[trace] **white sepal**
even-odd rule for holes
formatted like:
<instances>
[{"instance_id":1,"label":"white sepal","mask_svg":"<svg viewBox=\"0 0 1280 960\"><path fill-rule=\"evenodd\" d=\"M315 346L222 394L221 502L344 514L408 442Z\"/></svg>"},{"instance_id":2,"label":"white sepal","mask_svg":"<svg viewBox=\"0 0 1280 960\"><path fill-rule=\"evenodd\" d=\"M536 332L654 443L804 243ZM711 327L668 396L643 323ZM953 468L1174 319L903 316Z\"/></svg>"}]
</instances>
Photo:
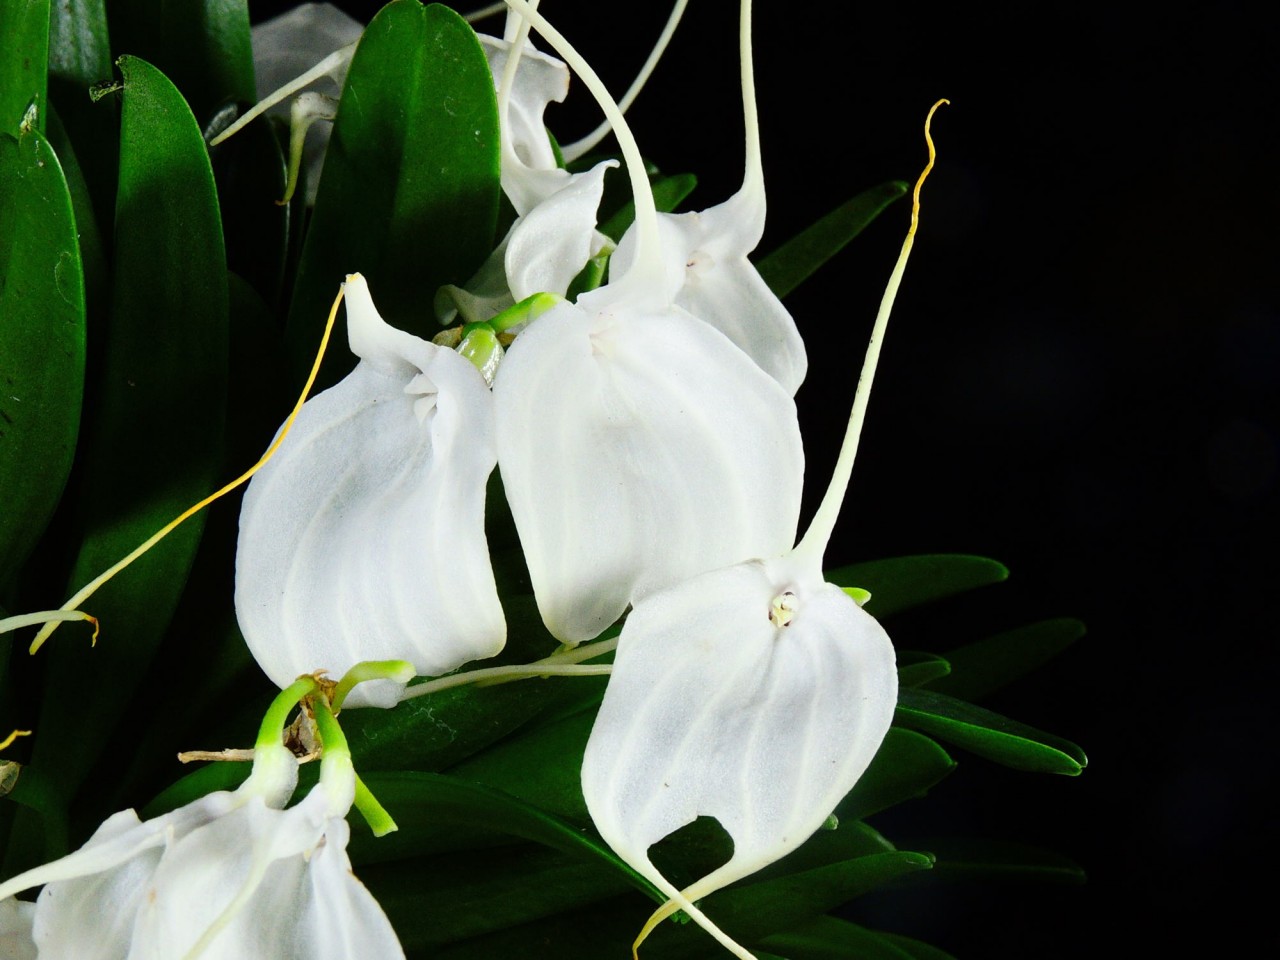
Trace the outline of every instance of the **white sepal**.
<instances>
[{"instance_id":1,"label":"white sepal","mask_svg":"<svg viewBox=\"0 0 1280 960\"><path fill-rule=\"evenodd\" d=\"M695 574L754 557L780 555L794 542L803 473L803 456L794 402L779 386L716 330L678 310L645 310L620 302L613 287L580 297L581 305L563 304L542 315L511 345L495 383L498 449L502 475L544 622L555 637L572 644L597 636L635 599Z\"/></svg>"},{"instance_id":2,"label":"white sepal","mask_svg":"<svg viewBox=\"0 0 1280 960\"><path fill-rule=\"evenodd\" d=\"M748 257L758 244L763 230L764 216L762 192L744 189L722 204L703 211L678 214L658 214L661 248L673 302L722 332L794 397L807 372L807 355L794 319L765 283ZM630 267L635 254L635 230L634 225L622 238L611 260L611 270L621 274Z\"/></svg>"},{"instance_id":3,"label":"white sepal","mask_svg":"<svg viewBox=\"0 0 1280 960\"><path fill-rule=\"evenodd\" d=\"M495 655L505 643L505 624L492 573L484 531L485 484L495 462L492 398L479 371L459 355L388 326L377 314L363 279L356 275L347 284L348 329L352 351L363 359L340 384L308 401L274 458L254 477L243 502L237 558L236 610L247 644L268 676L282 688L301 674L323 669L337 677L362 660L404 659L425 676L448 672L470 660ZM396 703L400 687L376 680L357 687L347 705Z\"/></svg>"},{"instance_id":4,"label":"white sepal","mask_svg":"<svg viewBox=\"0 0 1280 960\"><path fill-rule=\"evenodd\" d=\"M0 956L7 960L37 960L37 948L31 936L36 904L13 899L0 902Z\"/></svg>"},{"instance_id":5,"label":"white sepal","mask_svg":"<svg viewBox=\"0 0 1280 960\"><path fill-rule=\"evenodd\" d=\"M563 101L569 89L569 72L564 63L535 49L527 40L523 45L506 113L501 119L502 151L501 181L503 190L521 217L563 186L571 175L557 167L555 153L543 122L543 115L548 103ZM479 39L488 60L496 88L500 87L512 43L480 34Z\"/></svg>"},{"instance_id":6,"label":"white sepal","mask_svg":"<svg viewBox=\"0 0 1280 960\"><path fill-rule=\"evenodd\" d=\"M504 259L507 279L513 304L537 293L547 292L563 295L590 258L596 255L610 241L595 230L597 214L603 191L603 179L607 169L618 166L616 160L602 161L586 173L571 175L562 187L519 219L513 226L507 238Z\"/></svg>"},{"instance_id":7,"label":"white sepal","mask_svg":"<svg viewBox=\"0 0 1280 960\"><path fill-rule=\"evenodd\" d=\"M691 900L702 897L784 856L815 832L868 766L890 725L898 695L894 650L882 627L839 589L787 559L746 563L707 573L638 602L623 628L610 681L586 750L582 772L583 792L594 823L610 846L641 874L668 887L648 858L649 846L700 816L715 817L735 842L732 859L685 891Z\"/></svg>"}]
</instances>

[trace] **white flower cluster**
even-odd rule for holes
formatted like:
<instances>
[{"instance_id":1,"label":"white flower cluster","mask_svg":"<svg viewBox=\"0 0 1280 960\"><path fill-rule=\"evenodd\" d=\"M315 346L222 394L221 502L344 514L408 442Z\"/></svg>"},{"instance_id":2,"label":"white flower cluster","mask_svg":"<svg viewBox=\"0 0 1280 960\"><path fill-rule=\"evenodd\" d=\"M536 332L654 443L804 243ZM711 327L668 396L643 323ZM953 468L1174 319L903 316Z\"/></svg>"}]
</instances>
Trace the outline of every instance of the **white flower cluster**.
<instances>
[{"instance_id":1,"label":"white flower cluster","mask_svg":"<svg viewBox=\"0 0 1280 960\"><path fill-rule=\"evenodd\" d=\"M474 336L454 347L423 341L382 321L363 277L349 276L345 288L349 344L360 363L345 380L306 403L276 455L255 477L244 498L237 558L236 609L246 641L264 670L281 688L316 670L339 674L361 661L403 659L427 677L501 651L507 634L484 532L486 481L498 466L544 623L567 646L592 640L626 614L611 678L582 763L582 788L592 819L617 854L671 898L650 923L683 908L736 955L750 958L691 902L777 860L814 833L866 769L888 729L898 694L893 646L878 623L822 575L822 559L844 492L857 431L852 428L840 469L808 533L796 544L804 457L793 396L804 378L807 357L794 321L748 261L764 230L765 207L751 65L749 0L742 0L741 40L747 141L745 185L719 207L678 215L657 214L636 144L620 111L588 66L527 0L512 0L505 39L481 38L497 89L502 137L502 187L518 218L475 278L437 298L442 313L460 315ZM35 939L44 956L401 956L385 916L348 872L344 851L350 794L327 785L290 810L255 781L233 794L215 794L161 819L140 824L131 811L111 818L78 853L1 886L0 894L47 882L35 911ZM597 97L620 143L635 197L636 221L614 250L595 225L609 160L579 174L558 168L543 111L567 92L571 68ZM735 843L731 860L681 892L649 862L649 846L700 816L716 817ZM52 920L60 911L93 910L118 918L104 950L51 945L89 927ZM359 686L347 703L393 707L405 691L391 680ZM611 255L609 282L569 300L570 286L591 260ZM527 38L531 25L564 60L533 51Z\"/></svg>"}]
</instances>

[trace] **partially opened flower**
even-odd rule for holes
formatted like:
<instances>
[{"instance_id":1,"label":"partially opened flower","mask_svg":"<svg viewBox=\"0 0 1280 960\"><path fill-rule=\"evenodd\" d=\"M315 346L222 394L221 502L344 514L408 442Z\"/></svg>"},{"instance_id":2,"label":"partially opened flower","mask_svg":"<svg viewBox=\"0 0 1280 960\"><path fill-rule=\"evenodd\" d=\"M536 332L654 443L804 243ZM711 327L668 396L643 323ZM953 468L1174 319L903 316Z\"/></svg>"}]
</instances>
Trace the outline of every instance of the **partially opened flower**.
<instances>
[{"instance_id":1,"label":"partially opened flower","mask_svg":"<svg viewBox=\"0 0 1280 960\"><path fill-rule=\"evenodd\" d=\"M316 718L326 745L319 784L296 806L283 810L296 784L298 761L280 742L281 703L285 714L303 688L315 690L314 679L289 687L269 713L256 748L252 775L237 791L212 793L161 817L142 822L131 809L109 817L78 851L0 884L0 900L43 883L35 908L8 902L0 904L0 932L23 944L21 924L30 916L31 939L42 958L74 960L160 960L263 957L284 960L351 957L394 958L404 956L391 925L371 895L352 874L345 850L350 832L344 819L354 800L356 779L344 740L324 702L316 703Z\"/></svg>"},{"instance_id":2,"label":"partially opened flower","mask_svg":"<svg viewBox=\"0 0 1280 960\"><path fill-rule=\"evenodd\" d=\"M274 458L254 477L244 498L237 551L236 610L248 646L268 676L282 687L300 674L323 669L338 675L362 660L404 659L425 675L443 674L470 660L494 656L505 644L505 623L492 572L484 531L485 486L495 462L492 396L481 373L464 357L389 326L378 316L363 276L351 275L345 285L350 347L361 361L345 380L307 402ZM358 687L350 703L395 704L400 692L393 684L369 683Z\"/></svg>"}]
</instances>

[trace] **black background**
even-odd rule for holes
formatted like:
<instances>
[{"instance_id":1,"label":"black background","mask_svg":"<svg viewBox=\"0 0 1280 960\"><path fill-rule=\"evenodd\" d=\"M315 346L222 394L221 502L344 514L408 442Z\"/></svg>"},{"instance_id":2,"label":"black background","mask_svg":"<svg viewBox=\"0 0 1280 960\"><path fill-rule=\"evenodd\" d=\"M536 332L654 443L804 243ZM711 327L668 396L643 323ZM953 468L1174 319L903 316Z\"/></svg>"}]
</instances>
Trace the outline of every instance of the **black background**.
<instances>
[{"instance_id":1,"label":"black background","mask_svg":"<svg viewBox=\"0 0 1280 960\"><path fill-rule=\"evenodd\" d=\"M1020 840L1066 853L1089 871L1086 886L1040 887L1019 882L939 885L864 898L855 918L930 940L964 958L1077 957L1087 950L1223 952L1277 945L1273 926L1241 900L1250 887L1265 897L1276 819L1260 788L1275 764L1273 599L1280 331L1276 271L1276 24L1232 3L1149 6L986 3L981 9L757 2L755 50L770 210L765 252L856 191L889 179L914 180L925 158L920 124L935 98L951 98L934 123L940 161L925 190L922 225L888 338L852 487L829 563L915 553L966 552L998 557L1012 569L1011 581L896 626L900 646L941 648L1040 617L1075 615L1089 622L1090 634L1054 664L991 702L992 708L1082 743L1092 763L1079 779L1011 773L972 757L927 799L874 822L896 841L944 833ZM690 205L710 207L737 189L743 166L734 2L695 0L657 76L629 115L643 151L666 172L695 171L701 179ZM799 395L813 508L834 462L870 323L906 227L907 206L900 203L788 301L809 347L811 373ZM625 88L667 15L665 5L546 0L544 11L618 92ZM569 105L548 112L549 125L565 143L597 122L586 91L576 86ZM252 2L255 21L287 5ZM376 4L346 5L364 19Z\"/></svg>"}]
</instances>

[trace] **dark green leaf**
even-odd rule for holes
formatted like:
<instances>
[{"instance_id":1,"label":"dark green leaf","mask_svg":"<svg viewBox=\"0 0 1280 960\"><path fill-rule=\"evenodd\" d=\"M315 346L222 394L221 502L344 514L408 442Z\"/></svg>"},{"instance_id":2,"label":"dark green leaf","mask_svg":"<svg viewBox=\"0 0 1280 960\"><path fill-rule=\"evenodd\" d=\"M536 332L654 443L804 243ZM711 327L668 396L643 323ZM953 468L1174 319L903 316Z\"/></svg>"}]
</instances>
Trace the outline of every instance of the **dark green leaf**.
<instances>
[{"instance_id":1,"label":"dark green leaf","mask_svg":"<svg viewBox=\"0 0 1280 960\"><path fill-rule=\"evenodd\" d=\"M290 313L288 330L292 368L299 382L311 364L330 305L344 276L358 271L366 277L379 312L391 323L427 339L438 329L431 310L437 288L445 283L465 284L494 247L499 190L499 133L494 86L487 60L471 28L454 12L436 4L425 8L415 0L397 0L382 9L366 29L351 63L326 157ZM333 383L355 364L342 346L329 352L319 386ZM347 339L340 319L334 342L341 346Z\"/></svg>"},{"instance_id":2,"label":"dark green leaf","mask_svg":"<svg viewBox=\"0 0 1280 960\"><path fill-rule=\"evenodd\" d=\"M1076 775L1087 765L1087 758L1079 747L1065 740L956 699L927 690L901 689L895 722L924 731L945 741L1012 768L1031 771Z\"/></svg>"},{"instance_id":3,"label":"dark green leaf","mask_svg":"<svg viewBox=\"0 0 1280 960\"><path fill-rule=\"evenodd\" d=\"M901 949L913 960L956 960L951 955L932 945L901 935L880 931L879 936Z\"/></svg>"},{"instance_id":4,"label":"dark green leaf","mask_svg":"<svg viewBox=\"0 0 1280 960\"><path fill-rule=\"evenodd\" d=\"M937 856L936 877L966 880L973 878L1004 878L1017 881L1030 880L1082 883L1086 878L1084 870L1075 862L1059 854L1020 844L993 840L952 839L931 839L919 841L920 846Z\"/></svg>"},{"instance_id":5,"label":"dark green leaf","mask_svg":"<svg viewBox=\"0 0 1280 960\"><path fill-rule=\"evenodd\" d=\"M657 210L661 212L672 212L690 194L697 184L697 178L691 173L668 176L659 175L651 177L651 185ZM635 213L634 200L629 200L597 227L600 231L617 243L634 221Z\"/></svg>"},{"instance_id":6,"label":"dark green leaf","mask_svg":"<svg viewBox=\"0 0 1280 960\"><path fill-rule=\"evenodd\" d=\"M79 95L86 100L89 85L111 77L111 57L104 0L59 0L51 4L48 43L48 67L50 75L78 87Z\"/></svg>"},{"instance_id":7,"label":"dark green leaf","mask_svg":"<svg viewBox=\"0 0 1280 960\"><path fill-rule=\"evenodd\" d=\"M195 121L178 92L158 70L141 60L121 58L124 87L112 314L99 390L86 423L87 439L80 493L82 540L71 577L72 590L92 579L213 488L220 468L227 367L227 285L221 233L208 158ZM88 649L84 632L66 628L43 652L50 660L33 762L70 795L114 733L112 726L138 684L175 607L199 542L202 518L197 515L106 586L85 605L102 619L102 636L96 649Z\"/></svg>"},{"instance_id":8,"label":"dark green leaf","mask_svg":"<svg viewBox=\"0 0 1280 960\"><path fill-rule=\"evenodd\" d=\"M594 720L594 711L574 715L519 736L508 738L452 768L450 772L458 777L495 786L516 797L578 823L587 823L589 818L581 791L580 771L583 754Z\"/></svg>"},{"instance_id":9,"label":"dark green leaf","mask_svg":"<svg viewBox=\"0 0 1280 960\"><path fill-rule=\"evenodd\" d=\"M85 298L82 267L69 191L59 160L42 134L33 130L16 139L0 133L0 389L0 531L0 585L6 584L18 570L47 523L59 499L71 468L79 425L85 361Z\"/></svg>"},{"instance_id":10,"label":"dark green leaf","mask_svg":"<svg viewBox=\"0 0 1280 960\"><path fill-rule=\"evenodd\" d=\"M617 870L557 851L525 844L488 850L470 857L447 856L360 867L358 872L392 922L403 947L408 952L499 931L608 899L629 890L629 883Z\"/></svg>"},{"instance_id":11,"label":"dark green leaf","mask_svg":"<svg viewBox=\"0 0 1280 960\"><path fill-rule=\"evenodd\" d=\"M835 809L840 821L861 819L909 799L921 797L955 768L956 764L944 750L928 737L912 731L894 727L890 729L874 760L853 789Z\"/></svg>"},{"instance_id":12,"label":"dark green leaf","mask_svg":"<svg viewBox=\"0 0 1280 960\"><path fill-rule=\"evenodd\" d=\"M891 203L906 194L909 185L899 181L892 181L858 194L757 262L757 269L772 291L779 297L785 297L853 239Z\"/></svg>"},{"instance_id":13,"label":"dark green leaf","mask_svg":"<svg viewBox=\"0 0 1280 960\"><path fill-rule=\"evenodd\" d=\"M617 857L602 841L570 824L496 790L448 776L411 772L390 772L363 776L364 782L402 826L396 841L375 840L362 825L353 829L352 860L397 858L396 845L403 851L425 852L440 849L437 845L450 828L477 828L527 840L577 856L618 874L659 903L664 899L651 885Z\"/></svg>"},{"instance_id":14,"label":"dark green leaf","mask_svg":"<svg viewBox=\"0 0 1280 960\"><path fill-rule=\"evenodd\" d=\"M195 115L203 122L224 101L254 102L256 98L247 0L185 0L175 3L168 0L106 0L113 52L143 58L164 72L185 97Z\"/></svg>"},{"instance_id":15,"label":"dark green leaf","mask_svg":"<svg viewBox=\"0 0 1280 960\"><path fill-rule=\"evenodd\" d=\"M861 587L873 594L865 609L880 619L902 611L1007 579L1008 570L996 561L974 556L941 554L902 557L844 566L827 572L827 580L842 587Z\"/></svg>"},{"instance_id":16,"label":"dark green leaf","mask_svg":"<svg viewBox=\"0 0 1280 960\"><path fill-rule=\"evenodd\" d=\"M771 949L793 960L846 960L852 956L861 960L913 960L913 955L882 935L851 923L831 917L820 917L794 930L768 937L762 942Z\"/></svg>"},{"instance_id":17,"label":"dark green leaf","mask_svg":"<svg viewBox=\"0 0 1280 960\"><path fill-rule=\"evenodd\" d=\"M898 651L898 670L900 686L916 687L928 684L950 673L951 667L947 660L937 655L915 651Z\"/></svg>"},{"instance_id":18,"label":"dark green leaf","mask_svg":"<svg viewBox=\"0 0 1280 960\"><path fill-rule=\"evenodd\" d=\"M29 104L37 109L37 125L43 129L46 98L46 84L49 32L49 0L0 0L0 78L0 134L18 135Z\"/></svg>"},{"instance_id":19,"label":"dark green leaf","mask_svg":"<svg viewBox=\"0 0 1280 960\"><path fill-rule=\"evenodd\" d=\"M801 924L861 895L906 875L930 868L934 859L926 854L901 851L893 851L858 858L721 891L704 899L700 905L704 913L739 943L750 944ZM655 957L686 958L700 956L707 945L707 934L693 923L681 924L663 923L646 944L647 954Z\"/></svg>"},{"instance_id":20,"label":"dark green leaf","mask_svg":"<svg viewBox=\"0 0 1280 960\"><path fill-rule=\"evenodd\" d=\"M950 651L946 655L952 667L951 674L930 684L932 689L965 700L977 700L1003 687L1047 662L1086 633L1085 625L1076 619L1061 618L1040 622L992 636Z\"/></svg>"}]
</instances>

